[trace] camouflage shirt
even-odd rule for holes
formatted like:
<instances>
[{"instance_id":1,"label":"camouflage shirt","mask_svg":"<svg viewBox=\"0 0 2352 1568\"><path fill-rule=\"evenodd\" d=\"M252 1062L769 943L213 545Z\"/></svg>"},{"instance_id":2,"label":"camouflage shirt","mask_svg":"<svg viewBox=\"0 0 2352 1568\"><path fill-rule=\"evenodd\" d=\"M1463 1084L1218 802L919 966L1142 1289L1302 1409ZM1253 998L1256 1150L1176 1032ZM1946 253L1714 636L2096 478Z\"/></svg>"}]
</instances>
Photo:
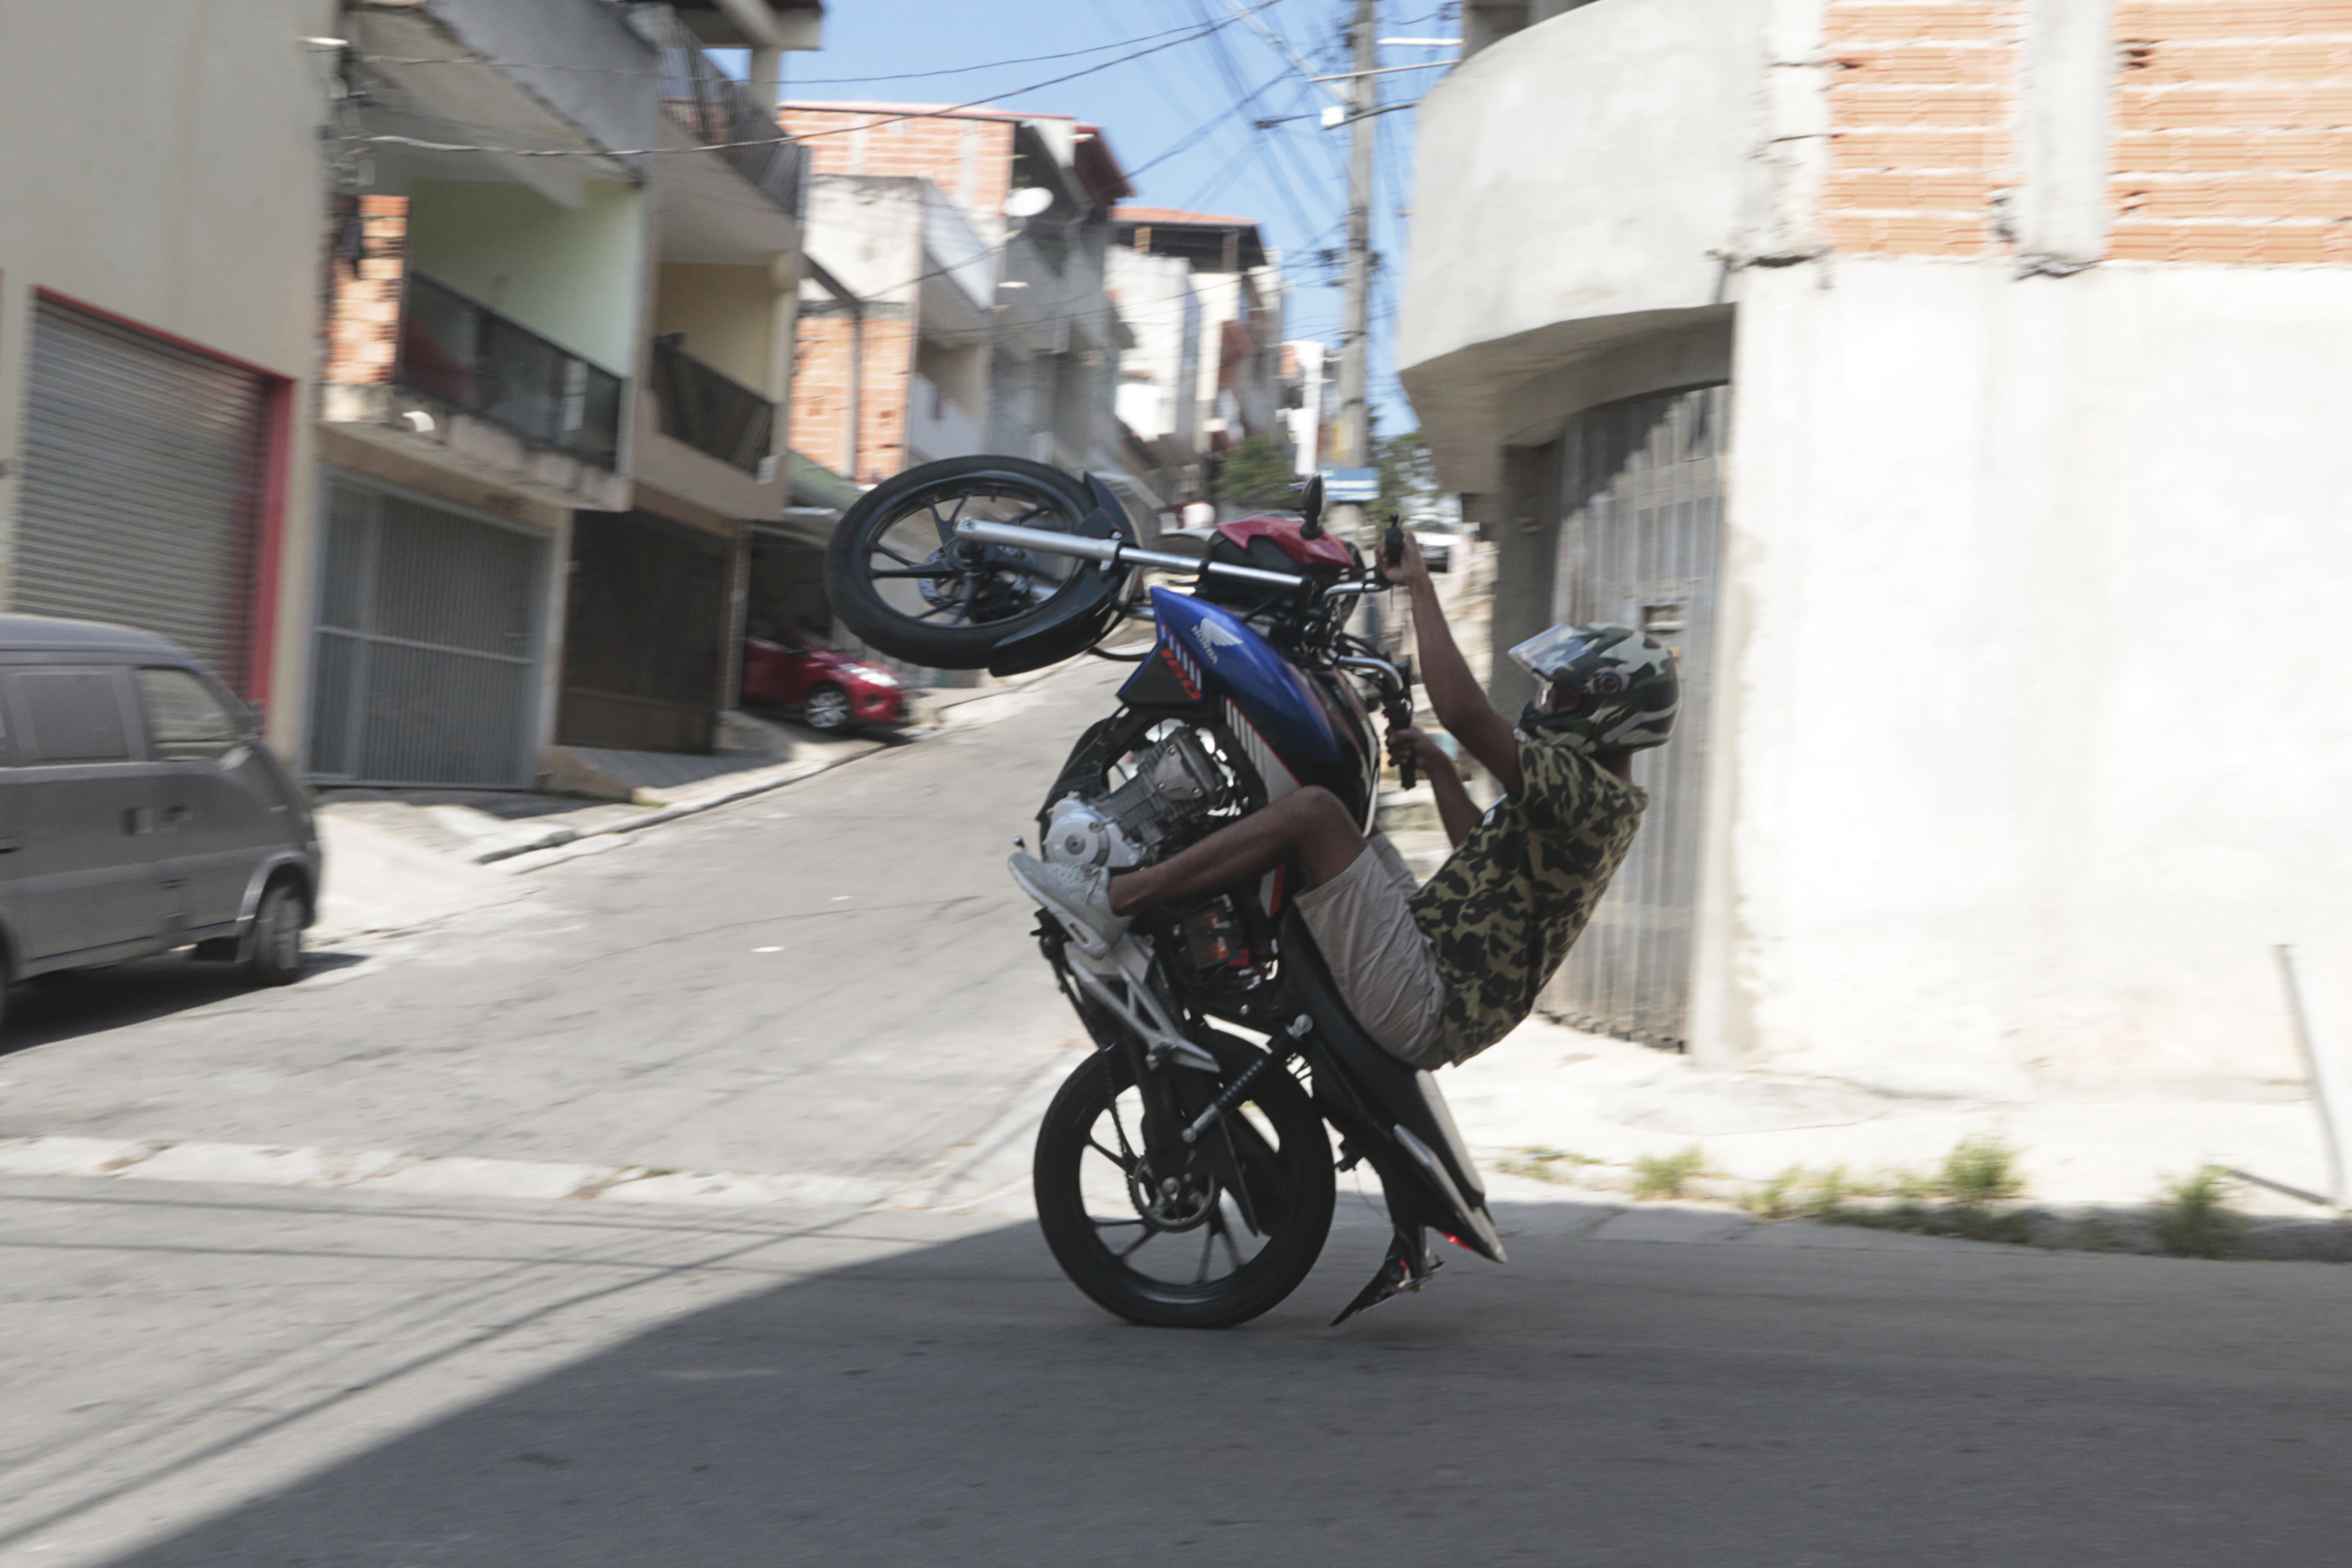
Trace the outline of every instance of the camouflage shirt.
<instances>
[{"instance_id":1,"label":"camouflage shirt","mask_svg":"<svg viewBox=\"0 0 2352 1568\"><path fill-rule=\"evenodd\" d=\"M1431 879L1410 900L1413 919L1431 942L1447 991L1439 1041L1446 1057L1456 1064L1486 1048L1525 1019L1589 919L1629 848L1648 800L1645 791L1613 775L1559 739L1520 736L1521 794L1499 799Z\"/></svg>"}]
</instances>

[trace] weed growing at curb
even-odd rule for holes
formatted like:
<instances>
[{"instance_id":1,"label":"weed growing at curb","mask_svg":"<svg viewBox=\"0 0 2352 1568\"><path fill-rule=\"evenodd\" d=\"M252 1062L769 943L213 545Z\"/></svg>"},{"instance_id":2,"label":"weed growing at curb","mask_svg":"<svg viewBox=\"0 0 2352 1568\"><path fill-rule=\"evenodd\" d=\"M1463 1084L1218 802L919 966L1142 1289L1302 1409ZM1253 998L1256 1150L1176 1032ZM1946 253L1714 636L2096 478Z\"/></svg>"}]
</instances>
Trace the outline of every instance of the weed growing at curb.
<instances>
[{"instance_id":1,"label":"weed growing at curb","mask_svg":"<svg viewBox=\"0 0 2352 1568\"><path fill-rule=\"evenodd\" d=\"M2243 1238L2249 1221L2230 1208L2230 1195L2235 1184L2222 1167L2208 1164L2189 1175L2168 1181L2164 1196L2156 1206L2152 1217L2158 1248L2173 1256L2218 1259L2231 1255Z\"/></svg>"},{"instance_id":2,"label":"weed growing at curb","mask_svg":"<svg viewBox=\"0 0 2352 1568\"><path fill-rule=\"evenodd\" d=\"M1894 1171L1878 1179L1857 1177L1842 1165L1815 1170L1797 1164L1744 1193L1739 1202L1751 1215L1767 1221L1801 1217L1817 1222L2019 1243L2030 1238L2027 1218L1994 1206L2021 1194L2025 1187L2017 1167L2018 1152L1995 1136L1977 1135L1961 1141L1934 1171ZM1885 1206L1855 1202L1890 1196L1900 1201Z\"/></svg>"},{"instance_id":3,"label":"weed growing at curb","mask_svg":"<svg viewBox=\"0 0 2352 1568\"><path fill-rule=\"evenodd\" d=\"M1703 1173L1706 1156L1699 1146L1694 1145L1674 1155L1638 1157L1633 1163L1633 1196L1637 1200L1681 1198L1689 1181Z\"/></svg>"},{"instance_id":4,"label":"weed growing at curb","mask_svg":"<svg viewBox=\"0 0 2352 1568\"><path fill-rule=\"evenodd\" d=\"M1573 1184L1580 1168L1598 1165L1603 1163L1594 1157L1552 1147L1534 1147L1524 1150L1521 1157L1500 1161L1498 1168L1507 1173L1555 1184Z\"/></svg>"}]
</instances>

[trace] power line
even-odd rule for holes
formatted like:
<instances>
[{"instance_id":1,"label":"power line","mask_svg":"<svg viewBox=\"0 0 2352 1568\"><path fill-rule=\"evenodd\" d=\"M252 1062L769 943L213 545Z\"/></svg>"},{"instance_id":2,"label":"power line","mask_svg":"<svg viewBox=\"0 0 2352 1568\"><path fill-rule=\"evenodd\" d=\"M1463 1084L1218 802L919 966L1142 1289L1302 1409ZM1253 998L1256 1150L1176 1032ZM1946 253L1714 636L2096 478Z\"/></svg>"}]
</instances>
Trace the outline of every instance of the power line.
<instances>
[{"instance_id":1,"label":"power line","mask_svg":"<svg viewBox=\"0 0 2352 1568\"><path fill-rule=\"evenodd\" d=\"M784 85L835 85L909 80L982 71L1009 66L1069 58L1166 37L1189 29L1189 25L1066 51L929 70L860 77L790 79ZM369 64L409 66L423 65L491 65L518 69L668 80L677 74L668 70L548 62L488 61L478 56L440 57L405 57L353 51L350 58ZM730 53L736 50L702 46L701 53ZM318 40L303 40L321 48L336 47ZM665 47L646 40L654 47Z\"/></svg>"},{"instance_id":2,"label":"power line","mask_svg":"<svg viewBox=\"0 0 2352 1568\"><path fill-rule=\"evenodd\" d=\"M862 124L792 135L717 142L703 142L690 148L573 149L518 148L437 142L394 134L363 135L345 139L360 144L401 145L434 152L488 153L520 157L578 156L620 158L788 144L870 129L874 126L917 119L947 117L966 110L982 110L1001 100L1030 93L1073 80L1206 37L1276 1L1259 0L1257 5L1232 17L1118 58L1042 81L962 103L898 113L872 115ZM507 62L480 62L522 69Z\"/></svg>"}]
</instances>

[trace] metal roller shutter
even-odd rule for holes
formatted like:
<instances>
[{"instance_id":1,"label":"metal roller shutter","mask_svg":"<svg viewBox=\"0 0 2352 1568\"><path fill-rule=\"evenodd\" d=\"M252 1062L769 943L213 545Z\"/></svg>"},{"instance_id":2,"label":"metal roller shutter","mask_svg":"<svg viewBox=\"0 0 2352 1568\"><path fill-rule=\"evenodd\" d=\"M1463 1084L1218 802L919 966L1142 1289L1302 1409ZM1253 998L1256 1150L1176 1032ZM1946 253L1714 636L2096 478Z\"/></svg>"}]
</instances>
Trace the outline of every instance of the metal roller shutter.
<instances>
[{"instance_id":1,"label":"metal roller shutter","mask_svg":"<svg viewBox=\"0 0 2352 1568\"><path fill-rule=\"evenodd\" d=\"M1696 920L1728 408L1728 387L1715 385L1647 396L1587 410L1568 431L1556 614L1570 622L1610 621L1641 627L1677 652L1683 702L1671 743L1635 754L1633 779L1650 793L1650 806L1629 856L1555 981L1546 1005L1580 1027L1667 1048L1685 1048Z\"/></svg>"},{"instance_id":2,"label":"metal roller shutter","mask_svg":"<svg viewBox=\"0 0 2352 1568\"><path fill-rule=\"evenodd\" d=\"M547 542L534 535L336 477L331 479L315 648L307 771L318 780L367 784L529 787L537 778L536 715Z\"/></svg>"},{"instance_id":3,"label":"metal roller shutter","mask_svg":"<svg viewBox=\"0 0 2352 1568\"><path fill-rule=\"evenodd\" d=\"M8 598L13 610L125 624L163 636L194 653L241 691L252 689L248 660L267 442L268 379L46 298L37 303L34 326L19 510Z\"/></svg>"}]
</instances>

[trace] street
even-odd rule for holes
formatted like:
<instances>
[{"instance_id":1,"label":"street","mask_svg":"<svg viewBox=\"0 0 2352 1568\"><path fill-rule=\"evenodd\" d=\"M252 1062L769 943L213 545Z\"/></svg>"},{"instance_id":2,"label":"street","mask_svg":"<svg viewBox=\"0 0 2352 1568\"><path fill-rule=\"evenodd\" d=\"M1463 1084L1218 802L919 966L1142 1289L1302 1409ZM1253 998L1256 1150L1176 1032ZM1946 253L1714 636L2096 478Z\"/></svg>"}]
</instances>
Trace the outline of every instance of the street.
<instances>
[{"instance_id":1,"label":"street","mask_svg":"<svg viewBox=\"0 0 2352 1568\"><path fill-rule=\"evenodd\" d=\"M1003 861L1067 744L1105 706L1113 668L1103 665L985 700L1007 717L967 724L768 795L620 841L618 849L528 874L531 897L487 908L423 933L316 955L314 977L287 993L247 993L175 956L25 991L0 1060L0 1135L67 1134L772 1173L822 1173L876 1196L934 1170L1076 1041L1076 1025L1038 956Z\"/></svg>"},{"instance_id":2,"label":"street","mask_svg":"<svg viewBox=\"0 0 2352 1568\"><path fill-rule=\"evenodd\" d=\"M474 1194L74 1177L0 1180L8 1254L0 1358L11 1393L0 1562L88 1564L1079 1563L1180 1561L1931 1564L2328 1563L2340 1557L2339 1450L2352 1413L2334 1333L2352 1290L2340 1268L2063 1255L1783 1225L1737 1246L1683 1246L1571 1202L1503 1205L1508 1268L1458 1258L1431 1289L1335 1331L1323 1326L1379 1256L1377 1201L1348 1192L1322 1266L1291 1302L1240 1331L1194 1335L1137 1331L1104 1317L1062 1280L1019 1207L1026 1116L1068 1059L1074 1026L1033 950L1001 857L1052 765L1118 675L1072 670L918 742L532 875L533 896L319 960L315 978L288 992L237 993L176 960L33 991L9 1044L0 1133L401 1152L431 1158L785 1174L840 1201L728 1206L537 1200Z\"/></svg>"}]
</instances>

